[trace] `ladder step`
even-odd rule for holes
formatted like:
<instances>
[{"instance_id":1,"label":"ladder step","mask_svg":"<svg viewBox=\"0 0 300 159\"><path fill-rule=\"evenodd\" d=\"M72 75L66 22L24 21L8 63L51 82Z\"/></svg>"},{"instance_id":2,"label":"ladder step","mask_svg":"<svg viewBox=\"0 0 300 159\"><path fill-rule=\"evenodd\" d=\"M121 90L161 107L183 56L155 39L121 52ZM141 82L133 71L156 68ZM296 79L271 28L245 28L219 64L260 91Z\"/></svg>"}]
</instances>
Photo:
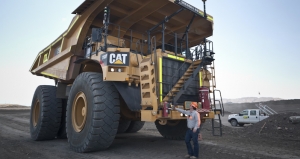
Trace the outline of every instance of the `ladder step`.
<instances>
[{"instance_id":1,"label":"ladder step","mask_svg":"<svg viewBox=\"0 0 300 159\"><path fill-rule=\"evenodd\" d=\"M182 80L181 78L178 82L178 84L183 84L184 82L183 78Z\"/></svg>"},{"instance_id":2,"label":"ladder step","mask_svg":"<svg viewBox=\"0 0 300 159\"><path fill-rule=\"evenodd\" d=\"M171 92L166 95L166 96L170 97L175 96L177 92Z\"/></svg>"},{"instance_id":3,"label":"ladder step","mask_svg":"<svg viewBox=\"0 0 300 159\"><path fill-rule=\"evenodd\" d=\"M183 84L179 84L179 83L175 85L174 88L179 88L183 87Z\"/></svg>"},{"instance_id":4,"label":"ladder step","mask_svg":"<svg viewBox=\"0 0 300 159\"><path fill-rule=\"evenodd\" d=\"M194 65L192 66L194 69L198 67L200 65Z\"/></svg>"},{"instance_id":5,"label":"ladder step","mask_svg":"<svg viewBox=\"0 0 300 159\"><path fill-rule=\"evenodd\" d=\"M199 64L203 61L200 60L196 60L198 61L194 61L193 64Z\"/></svg>"},{"instance_id":6,"label":"ladder step","mask_svg":"<svg viewBox=\"0 0 300 159\"><path fill-rule=\"evenodd\" d=\"M185 80L190 78L190 76L183 76L182 79Z\"/></svg>"},{"instance_id":7,"label":"ladder step","mask_svg":"<svg viewBox=\"0 0 300 159\"><path fill-rule=\"evenodd\" d=\"M194 69L190 68L185 72L189 72L187 73L193 72L193 70Z\"/></svg>"},{"instance_id":8,"label":"ladder step","mask_svg":"<svg viewBox=\"0 0 300 159\"><path fill-rule=\"evenodd\" d=\"M184 76L191 76L193 74L191 73L185 73Z\"/></svg>"}]
</instances>

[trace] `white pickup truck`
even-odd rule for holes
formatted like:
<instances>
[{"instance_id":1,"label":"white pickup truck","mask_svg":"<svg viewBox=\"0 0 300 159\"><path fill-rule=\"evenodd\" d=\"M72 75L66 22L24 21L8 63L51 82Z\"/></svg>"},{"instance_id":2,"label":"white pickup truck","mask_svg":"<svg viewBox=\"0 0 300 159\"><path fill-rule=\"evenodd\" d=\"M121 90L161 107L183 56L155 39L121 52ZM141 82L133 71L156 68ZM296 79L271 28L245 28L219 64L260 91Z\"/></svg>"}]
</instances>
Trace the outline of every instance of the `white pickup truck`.
<instances>
[{"instance_id":1,"label":"white pickup truck","mask_svg":"<svg viewBox=\"0 0 300 159\"><path fill-rule=\"evenodd\" d=\"M244 124L251 124L256 123L265 119L269 117L269 116L262 112L258 109L247 109L242 111L238 114L230 114L228 117L228 122L231 123L232 126L244 126Z\"/></svg>"}]
</instances>

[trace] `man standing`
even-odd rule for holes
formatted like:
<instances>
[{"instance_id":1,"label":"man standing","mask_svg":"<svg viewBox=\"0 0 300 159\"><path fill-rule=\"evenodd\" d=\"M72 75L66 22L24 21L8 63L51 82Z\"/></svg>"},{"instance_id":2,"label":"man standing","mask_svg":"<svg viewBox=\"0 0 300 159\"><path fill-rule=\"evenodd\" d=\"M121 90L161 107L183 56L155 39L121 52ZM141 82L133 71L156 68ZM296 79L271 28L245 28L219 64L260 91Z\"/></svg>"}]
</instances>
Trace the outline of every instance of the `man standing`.
<instances>
[{"instance_id":1,"label":"man standing","mask_svg":"<svg viewBox=\"0 0 300 159\"><path fill-rule=\"evenodd\" d=\"M187 125L188 129L186 133L185 140L188 152L188 155L184 156L187 158L198 158L199 152L198 135L200 131L199 129L201 124L200 115L196 110L198 106L197 102L191 102L190 106L190 110L188 111L182 109L176 108L175 109L180 112L187 115ZM192 138L194 148L192 148L192 146L190 142Z\"/></svg>"}]
</instances>

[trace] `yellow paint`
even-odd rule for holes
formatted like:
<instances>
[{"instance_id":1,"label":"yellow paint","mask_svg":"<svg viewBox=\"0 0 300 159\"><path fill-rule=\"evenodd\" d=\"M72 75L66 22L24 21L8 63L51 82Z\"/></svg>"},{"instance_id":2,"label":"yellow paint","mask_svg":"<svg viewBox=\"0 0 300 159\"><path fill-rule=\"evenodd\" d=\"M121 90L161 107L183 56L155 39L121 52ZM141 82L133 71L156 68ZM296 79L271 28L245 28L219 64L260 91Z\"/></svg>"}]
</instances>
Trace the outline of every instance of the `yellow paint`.
<instances>
[{"instance_id":1,"label":"yellow paint","mask_svg":"<svg viewBox=\"0 0 300 159\"><path fill-rule=\"evenodd\" d=\"M60 52L61 54L62 50L64 43L65 39L62 39L62 41L60 47Z\"/></svg>"},{"instance_id":2,"label":"yellow paint","mask_svg":"<svg viewBox=\"0 0 300 159\"><path fill-rule=\"evenodd\" d=\"M212 22L213 22L213 17L209 15L207 15L207 20L208 20ZM199 11L199 15L200 13L204 18L204 12L203 11Z\"/></svg>"},{"instance_id":3,"label":"yellow paint","mask_svg":"<svg viewBox=\"0 0 300 159\"><path fill-rule=\"evenodd\" d=\"M200 88L202 85L202 72L200 70L199 74L199 78Z\"/></svg>"},{"instance_id":4,"label":"yellow paint","mask_svg":"<svg viewBox=\"0 0 300 159\"><path fill-rule=\"evenodd\" d=\"M78 40L79 37L82 29L81 27L78 33L77 38Z\"/></svg>"},{"instance_id":5,"label":"yellow paint","mask_svg":"<svg viewBox=\"0 0 300 159\"><path fill-rule=\"evenodd\" d=\"M51 77L58 78L58 76L55 76L55 75L44 72L41 72L42 75L50 76Z\"/></svg>"},{"instance_id":6,"label":"yellow paint","mask_svg":"<svg viewBox=\"0 0 300 159\"><path fill-rule=\"evenodd\" d=\"M178 60L183 61L184 61L184 58L173 55L168 54L168 56L167 57Z\"/></svg>"},{"instance_id":7,"label":"yellow paint","mask_svg":"<svg viewBox=\"0 0 300 159\"><path fill-rule=\"evenodd\" d=\"M125 64L120 60L118 60L113 63L115 64Z\"/></svg>"},{"instance_id":8,"label":"yellow paint","mask_svg":"<svg viewBox=\"0 0 300 159\"><path fill-rule=\"evenodd\" d=\"M199 15L200 13L203 17L204 16L204 12L200 10L199 11Z\"/></svg>"},{"instance_id":9,"label":"yellow paint","mask_svg":"<svg viewBox=\"0 0 300 159\"><path fill-rule=\"evenodd\" d=\"M77 16L76 19L75 19L70 27L71 29L73 26L79 18L79 16Z\"/></svg>"},{"instance_id":10,"label":"yellow paint","mask_svg":"<svg viewBox=\"0 0 300 159\"><path fill-rule=\"evenodd\" d=\"M160 103L162 100L162 58L159 58L159 77L160 91Z\"/></svg>"},{"instance_id":11,"label":"yellow paint","mask_svg":"<svg viewBox=\"0 0 300 159\"><path fill-rule=\"evenodd\" d=\"M47 52L45 55L44 53L43 62L43 63L47 62L49 58L48 54L49 55Z\"/></svg>"},{"instance_id":12,"label":"yellow paint","mask_svg":"<svg viewBox=\"0 0 300 159\"><path fill-rule=\"evenodd\" d=\"M213 22L213 17L212 16L208 16L207 19L212 22Z\"/></svg>"},{"instance_id":13,"label":"yellow paint","mask_svg":"<svg viewBox=\"0 0 300 159\"><path fill-rule=\"evenodd\" d=\"M146 121L153 122L157 119L156 116L155 117L152 113L152 110L141 110L141 121Z\"/></svg>"}]
</instances>

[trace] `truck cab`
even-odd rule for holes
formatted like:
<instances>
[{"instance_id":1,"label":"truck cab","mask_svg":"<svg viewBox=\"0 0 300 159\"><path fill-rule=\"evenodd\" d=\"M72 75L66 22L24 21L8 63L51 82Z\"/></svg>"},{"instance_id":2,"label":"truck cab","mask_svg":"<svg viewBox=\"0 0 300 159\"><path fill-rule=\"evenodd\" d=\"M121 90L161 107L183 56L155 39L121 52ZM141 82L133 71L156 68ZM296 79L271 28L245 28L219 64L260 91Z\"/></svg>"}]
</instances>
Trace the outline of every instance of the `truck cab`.
<instances>
[{"instance_id":1,"label":"truck cab","mask_svg":"<svg viewBox=\"0 0 300 159\"><path fill-rule=\"evenodd\" d=\"M262 112L258 109L246 109L237 114L230 114L228 117L228 122L233 126L244 126L244 124L253 124L263 120L269 117L269 116Z\"/></svg>"}]
</instances>

